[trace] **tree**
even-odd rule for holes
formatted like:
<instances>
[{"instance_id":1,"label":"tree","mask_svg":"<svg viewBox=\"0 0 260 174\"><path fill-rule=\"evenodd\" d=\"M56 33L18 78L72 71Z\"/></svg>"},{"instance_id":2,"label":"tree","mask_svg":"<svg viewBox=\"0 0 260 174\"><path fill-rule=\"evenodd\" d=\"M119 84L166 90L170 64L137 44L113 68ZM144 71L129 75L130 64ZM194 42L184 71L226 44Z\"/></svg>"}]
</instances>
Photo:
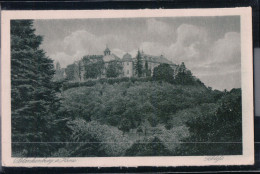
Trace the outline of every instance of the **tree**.
<instances>
[{"instance_id":1,"label":"tree","mask_svg":"<svg viewBox=\"0 0 260 174\"><path fill-rule=\"evenodd\" d=\"M56 116L53 113L59 109L60 104L59 99L56 94L60 88L52 80L54 73L55 73L53 61L45 55L45 52L39 48L43 37L35 35L32 20L12 20L11 23L11 96L12 142L17 142L12 144L12 149L13 155L18 153L22 156L28 156L43 155L50 152L52 148L49 144L43 143L33 145L23 142L44 142L53 141L53 127L55 127L54 117Z\"/></svg>"},{"instance_id":2,"label":"tree","mask_svg":"<svg viewBox=\"0 0 260 174\"><path fill-rule=\"evenodd\" d=\"M129 119L125 118L120 122L119 126L119 130L122 130L124 132L122 133L128 132L131 128L131 123Z\"/></svg>"},{"instance_id":3,"label":"tree","mask_svg":"<svg viewBox=\"0 0 260 174\"><path fill-rule=\"evenodd\" d=\"M80 82L83 78L82 72L83 68L83 64L80 60L78 64L78 70L79 80Z\"/></svg>"},{"instance_id":4,"label":"tree","mask_svg":"<svg viewBox=\"0 0 260 174\"><path fill-rule=\"evenodd\" d=\"M146 77L150 77L151 75L151 69L148 68L148 63L149 62L145 61L145 73Z\"/></svg>"},{"instance_id":5,"label":"tree","mask_svg":"<svg viewBox=\"0 0 260 174\"><path fill-rule=\"evenodd\" d=\"M177 70L177 73L175 78L175 82L178 84L187 85L191 85L195 83L194 78L190 70L187 70L183 61L182 63Z\"/></svg>"},{"instance_id":6,"label":"tree","mask_svg":"<svg viewBox=\"0 0 260 174\"><path fill-rule=\"evenodd\" d=\"M119 76L122 72L123 67L118 62L114 61L110 62L109 62L106 72L106 76L109 78L115 78Z\"/></svg>"},{"instance_id":7,"label":"tree","mask_svg":"<svg viewBox=\"0 0 260 174\"><path fill-rule=\"evenodd\" d=\"M59 61L58 63L57 61L56 66L56 70L60 70L61 68Z\"/></svg>"},{"instance_id":8,"label":"tree","mask_svg":"<svg viewBox=\"0 0 260 174\"><path fill-rule=\"evenodd\" d=\"M71 137L70 141L75 142L80 142L78 143L71 143L67 144L66 148L68 153L68 156L72 157L76 157L97 156L106 155L104 151L104 148L102 148L101 140L100 136L103 135L99 133L102 131L97 129L102 129L102 125L96 125L95 123L95 127L92 127L92 123L91 122L87 123L85 120L81 119L76 119L69 122L68 123L71 130Z\"/></svg>"},{"instance_id":9,"label":"tree","mask_svg":"<svg viewBox=\"0 0 260 174\"><path fill-rule=\"evenodd\" d=\"M104 69L104 62L102 58L103 57L96 56L92 56L90 57L83 57L83 61L85 66L85 71L84 78L87 79L92 78L97 79L95 78L101 77L102 73Z\"/></svg>"},{"instance_id":10,"label":"tree","mask_svg":"<svg viewBox=\"0 0 260 174\"><path fill-rule=\"evenodd\" d=\"M209 108L210 105L202 105L201 110L201 115L194 117L187 122L187 126L189 127L190 136L182 141L187 142L202 142L195 145L190 143L182 144L181 147L177 151L185 154L181 155L237 155L242 153L242 117L241 94L241 89L233 89L225 95L218 101L219 105L216 109ZM212 143L217 142L219 143Z\"/></svg>"},{"instance_id":11,"label":"tree","mask_svg":"<svg viewBox=\"0 0 260 174\"><path fill-rule=\"evenodd\" d=\"M167 64L163 63L165 64L160 64L159 66L154 68L153 77L156 80L162 80L167 82L172 83L173 81L174 70L171 68L169 64Z\"/></svg>"},{"instance_id":12,"label":"tree","mask_svg":"<svg viewBox=\"0 0 260 174\"><path fill-rule=\"evenodd\" d=\"M76 79L75 76L75 69L76 65L74 64L70 64L72 65L68 65L65 70L66 74L66 79L70 81L72 81Z\"/></svg>"},{"instance_id":13,"label":"tree","mask_svg":"<svg viewBox=\"0 0 260 174\"><path fill-rule=\"evenodd\" d=\"M135 66L135 71L138 77L142 77L143 71L142 59L140 51L138 49L138 51L137 55L136 60L137 58Z\"/></svg>"},{"instance_id":14,"label":"tree","mask_svg":"<svg viewBox=\"0 0 260 174\"><path fill-rule=\"evenodd\" d=\"M158 126L156 125L159 123L159 119L158 116L153 113L150 113L148 116L148 121L152 127Z\"/></svg>"}]
</instances>

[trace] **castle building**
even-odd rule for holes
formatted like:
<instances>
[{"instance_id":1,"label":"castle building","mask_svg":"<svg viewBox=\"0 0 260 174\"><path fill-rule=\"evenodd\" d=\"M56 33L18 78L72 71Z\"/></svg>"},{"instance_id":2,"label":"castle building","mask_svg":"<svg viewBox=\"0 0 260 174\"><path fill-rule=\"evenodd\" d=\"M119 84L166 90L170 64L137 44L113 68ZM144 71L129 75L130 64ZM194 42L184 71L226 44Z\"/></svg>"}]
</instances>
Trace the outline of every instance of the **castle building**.
<instances>
[{"instance_id":1,"label":"castle building","mask_svg":"<svg viewBox=\"0 0 260 174\"><path fill-rule=\"evenodd\" d=\"M173 68L174 72L177 70L178 66L170 61L162 55L158 56L151 55L145 54L142 50L141 54L141 58L143 66L143 70L144 69L148 68L146 69L151 72L151 77L153 74L154 68L160 65L161 64L165 63L170 65Z\"/></svg>"},{"instance_id":2,"label":"castle building","mask_svg":"<svg viewBox=\"0 0 260 174\"><path fill-rule=\"evenodd\" d=\"M94 78L104 78L108 77L108 71L111 71L111 66L119 67L116 73L117 73L117 77L133 77L137 76L135 69L137 62L137 57L133 57L128 53L127 53L121 58L120 58L116 55L112 53L108 47L106 47L104 51L104 55L90 55L84 56L81 60L75 61L72 65L68 65L68 67L73 65L72 69L74 78L72 79L75 81L83 81L87 79L85 75L86 71L86 64L90 65L94 64L98 62L102 62L102 68L99 75ZM156 56L145 54L142 50L142 52L138 51L140 56L141 56L141 61L143 72L142 77L151 76L153 75L154 68L164 63L169 64L176 73L177 71L181 66L175 64L162 55L158 56ZM68 72L70 71L65 71ZM175 75L174 73L173 76Z\"/></svg>"},{"instance_id":3,"label":"castle building","mask_svg":"<svg viewBox=\"0 0 260 174\"><path fill-rule=\"evenodd\" d=\"M120 60L122 60L119 57L114 54L111 54L111 52L109 48L107 46L106 49L104 51L103 59L104 65L104 69L103 67L102 73L100 77L103 78L105 78L107 75L107 71L110 65L115 64L117 64L121 66L121 64L122 64ZM122 76L122 73L120 73L120 76Z\"/></svg>"}]
</instances>

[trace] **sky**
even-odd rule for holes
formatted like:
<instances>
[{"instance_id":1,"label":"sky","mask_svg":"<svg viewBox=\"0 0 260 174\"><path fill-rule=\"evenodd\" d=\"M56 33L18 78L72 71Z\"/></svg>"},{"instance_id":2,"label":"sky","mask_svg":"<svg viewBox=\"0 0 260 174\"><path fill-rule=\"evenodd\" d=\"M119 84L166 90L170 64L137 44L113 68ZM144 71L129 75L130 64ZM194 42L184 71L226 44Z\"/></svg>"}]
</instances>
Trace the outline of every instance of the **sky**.
<instances>
[{"instance_id":1,"label":"sky","mask_svg":"<svg viewBox=\"0 0 260 174\"><path fill-rule=\"evenodd\" d=\"M113 54L121 57L126 53L136 56L138 49L143 50L145 54L158 55L163 55L174 63L179 64L183 61L187 68L206 85L219 90L237 88L241 88L241 57L240 34L240 16L223 16L219 17L174 17L152 18L122 18L100 19L66 19L44 20L34 20L34 26L37 34L42 35L44 39L41 46L45 51L48 56L56 62L60 62L62 68L70 64L88 54L102 54L107 44Z\"/></svg>"}]
</instances>

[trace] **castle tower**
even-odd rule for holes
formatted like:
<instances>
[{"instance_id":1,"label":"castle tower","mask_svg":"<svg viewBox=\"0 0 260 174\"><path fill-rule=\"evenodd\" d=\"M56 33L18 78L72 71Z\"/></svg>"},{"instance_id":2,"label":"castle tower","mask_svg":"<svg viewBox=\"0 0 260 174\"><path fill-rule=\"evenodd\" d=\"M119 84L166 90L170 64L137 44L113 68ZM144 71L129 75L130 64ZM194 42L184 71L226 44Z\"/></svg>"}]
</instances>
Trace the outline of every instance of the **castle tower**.
<instances>
[{"instance_id":1,"label":"castle tower","mask_svg":"<svg viewBox=\"0 0 260 174\"><path fill-rule=\"evenodd\" d=\"M56 64L56 70L60 70L61 69L60 64L58 61Z\"/></svg>"},{"instance_id":2,"label":"castle tower","mask_svg":"<svg viewBox=\"0 0 260 174\"><path fill-rule=\"evenodd\" d=\"M110 55L110 51L111 52L106 44L106 48L104 52L105 57L106 55Z\"/></svg>"},{"instance_id":3,"label":"castle tower","mask_svg":"<svg viewBox=\"0 0 260 174\"><path fill-rule=\"evenodd\" d=\"M127 53L123 56L122 61L124 76L128 77L132 77L133 75L133 70L134 72L133 65L133 61L132 56L128 53Z\"/></svg>"}]
</instances>

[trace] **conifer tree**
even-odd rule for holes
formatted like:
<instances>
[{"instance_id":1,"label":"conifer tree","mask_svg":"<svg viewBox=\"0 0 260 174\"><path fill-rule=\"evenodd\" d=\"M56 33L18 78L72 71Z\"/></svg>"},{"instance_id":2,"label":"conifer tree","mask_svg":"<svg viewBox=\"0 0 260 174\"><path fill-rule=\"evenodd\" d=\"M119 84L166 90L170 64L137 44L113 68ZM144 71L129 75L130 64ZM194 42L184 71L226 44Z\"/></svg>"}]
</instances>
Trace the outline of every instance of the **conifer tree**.
<instances>
[{"instance_id":1,"label":"conifer tree","mask_svg":"<svg viewBox=\"0 0 260 174\"><path fill-rule=\"evenodd\" d=\"M59 61L58 63L57 61L56 66L56 70L60 70L61 68Z\"/></svg>"},{"instance_id":2,"label":"conifer tree","mask_svg":"<svg viewBox=\"0 0 260 174\"><path fill-rule=\"evenodd\" d=\"M143 67L142 62L141 58L142 59L140 51L138 49L137 58L136 56L137 59L135 67L135 70L138 77L141 77L143 72Z\"/></svg>"},{"instance_id":3,"label":"conifer tree","mask_svg":"<svg viewBox=\"0 0 260 174\"><path fill-rule=\"evenodd\" d=\"M185 65L183 61L182 63L177 70L177 74L175 78L175 82L178 84L186 85L190 85L194 84L194 78L190 70L187 70Z\"/></svg>"},{"instance_id":4,"label":"conifer tree","mask_svg":"<svg viewBox=\"0 0 260 174\"><path fill-rule=\"evenodd\" d=\"M148 62L146 59L145 64L145 73L146 77L150 77L151 75L151 69L149 69Z\"/></svg>"},{"instance_id":5,"label":"conifer tree","mask_svg":"<svg viewBox=\"0 0 260 174\"><path fill-rule=\"evenodd\" d=\"M55 72L54 68L53 61L45 55L45 52L41 49L39 47L42 42L43 38L40 36L35 35L32 20L12 20L11 23L11 93L12 125L12 146L13 156L17 152L21 156L33 156L48 152L47 144L41 143L37 143L32 145L27 142L43 142L50 141L53 131L52 126L54 119L54 113L59 109L59 99L56 95L57 89L57 85L51 81Z\"/></svg>"}]
</instances>

